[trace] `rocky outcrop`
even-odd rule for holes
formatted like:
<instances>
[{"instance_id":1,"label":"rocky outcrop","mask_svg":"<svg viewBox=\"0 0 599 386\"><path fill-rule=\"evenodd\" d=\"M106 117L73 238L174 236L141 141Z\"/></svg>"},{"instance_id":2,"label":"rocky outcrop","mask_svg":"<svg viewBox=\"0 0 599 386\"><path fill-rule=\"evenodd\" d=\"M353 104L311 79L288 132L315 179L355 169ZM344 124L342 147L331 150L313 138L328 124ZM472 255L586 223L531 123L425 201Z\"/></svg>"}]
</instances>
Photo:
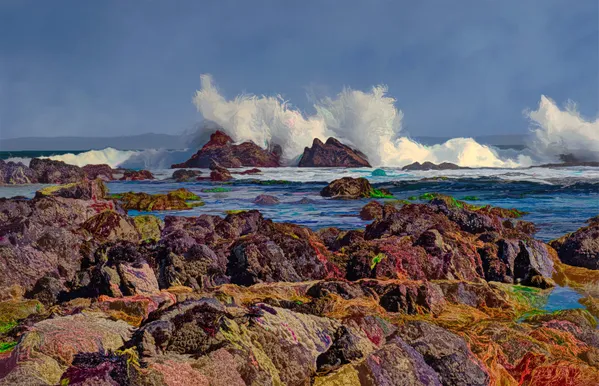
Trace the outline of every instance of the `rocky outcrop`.
<instances>
[{"instance_id":1,"label":"rocky outcrop","mask_svg":"<svg viewBox=\"0 0 599 386\"><path fill-rule=\"evenodd\" d=\"M78 182L86 178L85 173L82 169L76 166L67 164L61 161L57 161L46 159L33 158L30 162L29 167L37 175L37 182L51 184L64 184Z\"/></svg>"},{"instance_id":2,"label":"rocky outcrop","mask_svg":"<svg viewBox=\"0 0 599 386\"><path fill-rule=\"evenodd\" d=\"M590 225L580 228L575 232L564 236L551 242L550 245L556 250L561 261L569 265L599 270L599 215L586 221Z\"/></svg>"},{"instance_id":3,"label":"rocky outcrop","mask_svg":"<svg viewBox=\"0 0 599 386\"><path fill-rule=\"evenodd\" d=\"M105 164L90 164L82 167L82 171L83 170L87 178L91 180L99 178L104 181L111 181L115 179L113 175L115 172L109 165Z\"/></svg>"},{"instance_id":4,"label":"rocky outcrop","mask_svg":"<svg viewBox=\"0 0 599 386\"><path fill-rule=\"evenodd\" d=\"M210 180L218 182L222 182L232 180L233 178L230 172L216 161L212 160L210 164L210 168L211 172L210 176Z\"/></svg>"},{"instance_id":5,"label":"rocky outcrop","mask_svg":"<svg viewBox=\"0 0 599 386\"><path fill-rule=\"evenodd\" d=\"M38 182L37 175L34 171L20 162L16 162L0 160L0 184L7 184L11 185L22 184L27 184L34 183Z\"/></svg>"},{"instance_id":6,"label":"rocky outcrop","mask_svg":"<svg viewBox=\"0 0 599 386\"><path fill-rule=\"evenodd\" d=\"M202 172L198 170L182 169L178 170L177 170L173 173L171 178L176 180L178 182L187 182L196 180L197 177L201 176Z\"/></svg>"},{"instance_id":7,"label":"rocky outcrop","mask_svg":"<svg viewBox=\"0 0 599 386\"><path fill-rule=\"evenodd\" d=\"M384 189L374 189L367 179L361 178L343 177L343 178L335 180L330 183L320 191L321 196L325 197L329 197L337 199L349 199L372 198L388 198L392 197L391 193Z\"/></svg>"},{"instance_id":8,"label":"rocky outcrop","mask_svg":"<svg viewBox=\"0 0 599 386\"><path fill-rule=\"evenodd\" d=\"M300 167L371 167L365 155L359 151L351 148L343 144L336 139L331 137L324 144L317 138L315 138L311 148L306 147L298 165Z\"/></svg>"},{"instance_id":9,"label":"rocky outcrop","mask_svg":"<svg viewBox=\"0 0 599 386\"><path fill-rule=\"evenodd\" d=\"M202 148L187 161L183 163L172 165L172 168L209 168L213 160L226 168L255 167L275 167L280 166L281 147L276 146L271 150L265 150L252 142L246 142L239 144L234 144L232 139L228 135L221 131L217 131L211 135L209 142L205 144Z\"/></svg>"},{"instance_id":10,"label":"rocky outcrop","mask_svg":"<svg viewBox=\"0 0 599 386\"><path fill-rule=\"evenodd\" d=\"M471 206L442 195L432 195L426 203L376 207L373 223L362 230L323 229L317 232L298 225L272 222L256 211L236 212L224 217L204 214L197 217L166 216L163 223L148 216L130 218L116 202L104 200L105 188L98 179L89 187L70 185L40 192L33 200L0 198L0 385L166 385L180 384L219 385L487 385L598 384L599 335L596 320L584 309L539 314L538 308L550 295L538 279L552 275L555 262L549 258L549 248L533 238L534 228L507 209ZM187 190L176 193L188 198Z\"/></svg>"},{"instance_id":11,"label":"rocky outcrop","mask_svg":"<svg viewBox=\"0 0 599 386\"><path fill-rule=\"evenodd\" d=\"M133 181L150 180L154 180L155 178L153 174L149 171L145 170L126 170L123 175L120 179L122 181Z\"/></svg>"},{"instance_id":12,"label":"rocky outcrop","mask_svg":"<svg viewBox=\"0 0 599 386\"><path fill-rule=\"evenodd\" d=\"M401 170L408 171L417 171L440 170L449 170L466 169L470 169L466 167L461 167L453 163L445 162L439 164L435 164L427 161L423 163L415 162L411 164L404 166Z\"/></svg>"}]
</instances>

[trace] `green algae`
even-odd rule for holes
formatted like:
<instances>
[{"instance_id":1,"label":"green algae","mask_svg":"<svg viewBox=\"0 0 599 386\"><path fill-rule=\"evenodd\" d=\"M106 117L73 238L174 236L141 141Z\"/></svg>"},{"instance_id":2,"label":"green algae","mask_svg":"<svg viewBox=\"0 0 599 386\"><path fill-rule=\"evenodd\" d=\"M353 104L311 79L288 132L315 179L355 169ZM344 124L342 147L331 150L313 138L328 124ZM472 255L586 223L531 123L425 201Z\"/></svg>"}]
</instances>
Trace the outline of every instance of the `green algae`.
<instances>
[{"instance_id":1,"label":"green algae","mask_svg":"<svg viewBox=\"0 0 599 386\"><path fill-rule=\"evenodd\" d=\"M0 322L0 334L4 334L8 332L17 326L17 322L13 321L10 321L6 322Z\"/></svg>"},{"instance_id":2,"label":"green algae","mask_svg":"<svg viewBox=\"0 0 599 386\"><path fill-rule=\"evenodd\" d=\"M391 194L387 194L382 191L378 189L374 189L374 187L369 193L370 198L393 198L395 197Z\"/></svg>"},{"instance_id":3,"label":"green algae","mask_svg":"<svg viewBox=\"0 0 599 386\"><path fill-rule=\"evenodd\" d=\"M372 258L371 264L370 266L371 270L375 268L377 264L381 262L382 260L386 258L386 255L382 253L380 253L378 254Z\"/></svg>"},{"instance_id":4,"label":"green algae","mask_svg":"<svg viewBox=\"0 0 599 386\"><path fill-rule=\"evenodd\" d=\"M1 342L0 345L0 354L11 351L18 343L19 342L13 341L11 342Z\"/></svg>"},{"instance_id":5,"label":"green algae","mask_svg":"<svg viewBox=\"0 0 599 386\"><path fill-rule=\"evenodd\" d=\"M465 196L461 198L463 199L461 200L468 201L477 201L480 199L476 196Z\"/></svg>"},{"instance_id":6,"label":"green algae","mask_svg":"<svg viewBox=\"0 0 599 386\"><path fill-rule=\"evenodd\" d=\"M200 190L204 193L217 193L230 192L232 188L216 187L215 188L205 189Z\"/></svg>"},{"instance_id":7,"label":"green algae","mask_svg":"<svg viewBox=\"0 0 599 386\"><path fill-rule=\"evenodd\" d=\"M140 233L142 240L148 241L155 240L159 240L161 235L161 221L157 217L150 215L142 215L133 217L134 224L136 229Z\"/></svg>"}]
</instances>

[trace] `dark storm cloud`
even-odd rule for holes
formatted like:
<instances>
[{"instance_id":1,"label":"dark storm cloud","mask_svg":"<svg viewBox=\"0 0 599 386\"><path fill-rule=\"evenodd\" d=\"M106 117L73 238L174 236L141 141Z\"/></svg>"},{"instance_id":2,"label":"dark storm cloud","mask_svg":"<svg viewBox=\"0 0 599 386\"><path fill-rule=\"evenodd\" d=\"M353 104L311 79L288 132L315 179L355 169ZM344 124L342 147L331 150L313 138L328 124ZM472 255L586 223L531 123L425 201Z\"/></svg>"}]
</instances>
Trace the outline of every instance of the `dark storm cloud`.
<instances>
[{"instance_id":1,"label":"dark storm cloud","mask_svg":"<svg viewBox=\"0 0 599 386\"><path fill-rule=\"evenodd\" d=\"M100 2L58 1L53 2L4 0L0 5L0 136L4 138L39 135L114 135L153 132L179 133L201 118L190 103L201 73L211 73L227 97L242 92L271 95L280 93L294 105L311 112L307 89L317 95L337 92L344 86L366 90L375 84L385 83L405 115L404 126L411 134L447 136L525 132L528 127L521 110L536 107L542 93L561 103L569 99L577 101L584 115L595 116L599 103L598 4L596 0L564 0L362 1L354 0L274 1L104 1Z\"/></svg>"}]
</instances>

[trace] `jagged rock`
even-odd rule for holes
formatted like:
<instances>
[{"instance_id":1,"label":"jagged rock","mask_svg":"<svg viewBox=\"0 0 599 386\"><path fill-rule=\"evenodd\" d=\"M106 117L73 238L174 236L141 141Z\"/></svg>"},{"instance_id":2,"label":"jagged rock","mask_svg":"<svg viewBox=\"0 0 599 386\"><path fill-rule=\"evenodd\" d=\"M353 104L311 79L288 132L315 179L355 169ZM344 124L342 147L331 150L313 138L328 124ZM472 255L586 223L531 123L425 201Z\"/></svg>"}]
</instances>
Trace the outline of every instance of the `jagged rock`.
<instances>
[{"instance_id":1,"label":"jagged rock","mask_svg":"<svg viewBox=\"0 0 599 386\"><path fill-rule=\"evenodd\" d=\"M280 166L279 160L281 153L281 147L275 146L272 151L263 149L252 142L247 142L237 145L233 144L233 140L226 134L221 131L217 131L211 135L209 142L205 144L202 148L187 161L183 163L172 165L172 168L209 168L213 160L227 168L252 167L276 167Z\"/></svg>"},{"instance_id":2,"label":"jagged rock","mask_svg":"<svg viewBox=\"0 0 599 386\"><path fill-rule=\"evenodd\" d=\"M34 171L37 176L37 180L39 183L60 184L65 184L78 182L86 178L85 172L80 168L76 166L67 164L61 161L57 161L46 159L33 158L30 162L29 167Z\"/></svg>"},{"instance_id":3,"label":"jagged rock","mask_svg":"<svg viewBox=\"0 0 599 386\"><path fill-rule=\"evenodd\" d=\"M328 186L321 190L320 194L324 197L330 197L340 199L353 199L389 196L391 196L391 193L383 189L378 190L373 188L366 178L361 178L343 177L343 178L332 181Z\"/></svg>"},{"instance_id":4,"label":"jagged rock","mask_svg":"<svg viewBox=\"0 0 599 386\"><path fill-rule=\"evenodd\" d=\"M587 221L589 225L581 228L575 232L564 236L551 242L550 245L556 250L561 261L567 264L575 266L598 270L599 268L599 215Z\"/></svg>"},{"instance_id":5,"label":"jagged rock","mask_svg":"<svg viewBox=\"0 0 599 386\"><path fill-rule=\"evenodd\" d=\"M29 184L38 182L37 178L37 174L31 169L25 165L20 162L14 162L10 161L6 162L4 160L0 160L0 184L7 184L11 185L20 184Z\"/></svg>"},{"instance_id":6,"label":"jagged rock","mask_svg":"<svg viewBox=\"0 0 599 386\"><path fill-rule=\"evenodd\" d=\"M404 386L439 386L442 384L437 373L426 363L422 355L411 347L398 337L396 337L387 344L367 357L365 361L356 367L358 384L363 384L361 380L364 380L364 384Z\"/></svg>"},{"instance_id":7,"label":"jagged rock","mask_svg":"<svg viewBox=\"0 0 599 386\"><path fill-rule=\"evenodd\" d=\"M331 137L324 144L317 138L314 139L313 144L311 148L306 147L299 163L298 167L371 167L367 160L367 156L357 150L353 149L348 146L344 145L336 139Z\"/></svg>"},{"instance_id":8,"label":"jagged rock","mask_svg":"<svg viewBox=\"0 0 599 386\"><path fill-rule=\"evenodd\" d=\"M86 175L87 179L93 180L98 178L104 181L111 181L115 179L113 175L114 171L109 165L105 164L90 164L82 167L82 169Z\"/></svg>"},{"instance_id":9,"label":"jagged rock","mask_svg":"<svg viewBox=\"0 0 599 386\"><path fill-rule=\"evenodd\" d=\"M202 172L198 170L183 169L179 169L179 170L174 171L171 178L175 179L178 182L186 182L193 181L202 174Z\"/></svg>"},{"instance_id":10,"label":"jagged rock","mask_svg":"<svg viewBox=\"0 0 599 386\"><path fill-rule=\"evenodd\" d=\"M153 174L150 171L146 170L126 170L123 174L123 176L119 179L122 181L131 181L150 180L154 180L155 178Z\"/></svg>"},{"instance_id":11,"label":"jagged rock","mask_svg":"<svg viewBox=\"0 0 599 386\"><path fill-rule=\"evenodd\" d=\"M439 164L435 164L427 161L421 164L419 162L415 162L411 164L404 166L401 170L408 171L416 171L439 170L449 170L466 169L470 169L466 167L461 167L453 163L445 162Z\"/></svg>"},{"instance_id":12,"label":"jagged rock","mask_svg":"<svg viewBox=\"0 0 599 386\"><path fill-rule=\"evenodd\" d=\"M228 181L232 179L234 179L233 178L230 172L224 167L217 162L213 160L212 160L210 164L210 171L211 169L210 179L213 181Z\"/></svg>"},{"instance_id":13,"label":"jagged rock","mask_svg":"<svg viewBox=\"0 0 599 386\"><path fill-rule=\"evenodd\" d=\"M363 220L369 220L382 219L383 215L383 205L376 201L371 201L362 208L360 212L360 218Z\"/></svg>"},{"instance_id":14,"label":"jagged rock","mask_svg":"<svg viewBox=\"0 0 599 386\"><path fill-rule=\"evenodd\" d=\"M132 219L113 211L108 210L100 213L88 219L81 227L90 233L94 240L97 240L101 242L107 241L126 240L137 242L140 237L138 232Z\"/></svg>"}]
</instances>

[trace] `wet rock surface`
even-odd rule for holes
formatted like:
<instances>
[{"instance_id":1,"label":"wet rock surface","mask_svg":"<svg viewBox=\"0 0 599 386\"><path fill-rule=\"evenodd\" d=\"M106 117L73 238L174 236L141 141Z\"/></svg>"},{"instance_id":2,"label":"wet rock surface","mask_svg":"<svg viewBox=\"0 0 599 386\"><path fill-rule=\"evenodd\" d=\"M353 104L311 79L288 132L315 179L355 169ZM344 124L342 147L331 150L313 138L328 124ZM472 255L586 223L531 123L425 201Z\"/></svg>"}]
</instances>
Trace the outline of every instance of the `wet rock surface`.
<instances>
[{"instance_id":1,"label":"wet rock surface","mask_svg":"<svg viewBox=\"0 0 599 386\"><path fill-rule=\"evenodd\" d=\"M555 248L561 261L570 265L597 270L599 269L599 215L586 221L589 225L581 228L575 232L564 236L551 242L550 245Z\"/></svg>"},{"instance_id":2,"label":"wet rock surface","mask_svg":"<svg viewBox=\"0 0 599 386\"><path fill-rule=\"evenodd\" d=\"M163 222L150 216L128 217L123 207L149 208L163 201L138 193L130 200L121 197L110 200L103 182L95 179L41 190L32 200L0 199L0 338L0 385L188 385L539 385L552 384L590 385L599 383L599 336L595 319L584 309L548 313L539 310L556 271L562 274L572 269L557 260L553 248L533 238L534 228L511 210L473 206L436 194L427 203L396 206L372 201L367 209L372 222L362 230L323 229L317 232L294 224L274 223L255 210L219 216L205 214L197 217L166 216ZM193 193L180 189L171 195L185 201Z\"/></svg>"},{"instance_id":3,"label":"wet rock surface","mask_svg":"<svg viewBox=\"0 0 599 386\"><path fill-rule=\"evenodd\" d=\"M306 147L298 165L300 167L371 167L365 155L359 151L341 143L336 139L331 137L324 144L318 139L314 139L312 147Z\"/></svg>"},{"instance_id":4,"label":"wet rock surface","mask_svg":"<svg viewBox=\"0 0 599 386\"><path fill-rule=\"evenodd\" d=\"M333 181L320 191L322 197L329 197L337 199L349 199L370 198L374 198L386 196L392 197L391 193L383 189L378 190L371 185L367 179L363 178L344 177Z\"/></svg>"},{"instance_id":5,"label":"wet rock surface","mask_svg":"<svg viewBox=\"0 0 599 386\"><path fill-rule=\"evenodd\" d=\"M233 140L228 135L221 131L217 131L211 135L210 140L200 150L184 163L172 165L173 168L209 168L213 160L214 161L226 168L255 167L275 167L280 166L279 160L281 153L281 148L275 145L271 150L265 150L252 142L246 142L239 144L234 144Z\"/></svg>"}]
</instances>

